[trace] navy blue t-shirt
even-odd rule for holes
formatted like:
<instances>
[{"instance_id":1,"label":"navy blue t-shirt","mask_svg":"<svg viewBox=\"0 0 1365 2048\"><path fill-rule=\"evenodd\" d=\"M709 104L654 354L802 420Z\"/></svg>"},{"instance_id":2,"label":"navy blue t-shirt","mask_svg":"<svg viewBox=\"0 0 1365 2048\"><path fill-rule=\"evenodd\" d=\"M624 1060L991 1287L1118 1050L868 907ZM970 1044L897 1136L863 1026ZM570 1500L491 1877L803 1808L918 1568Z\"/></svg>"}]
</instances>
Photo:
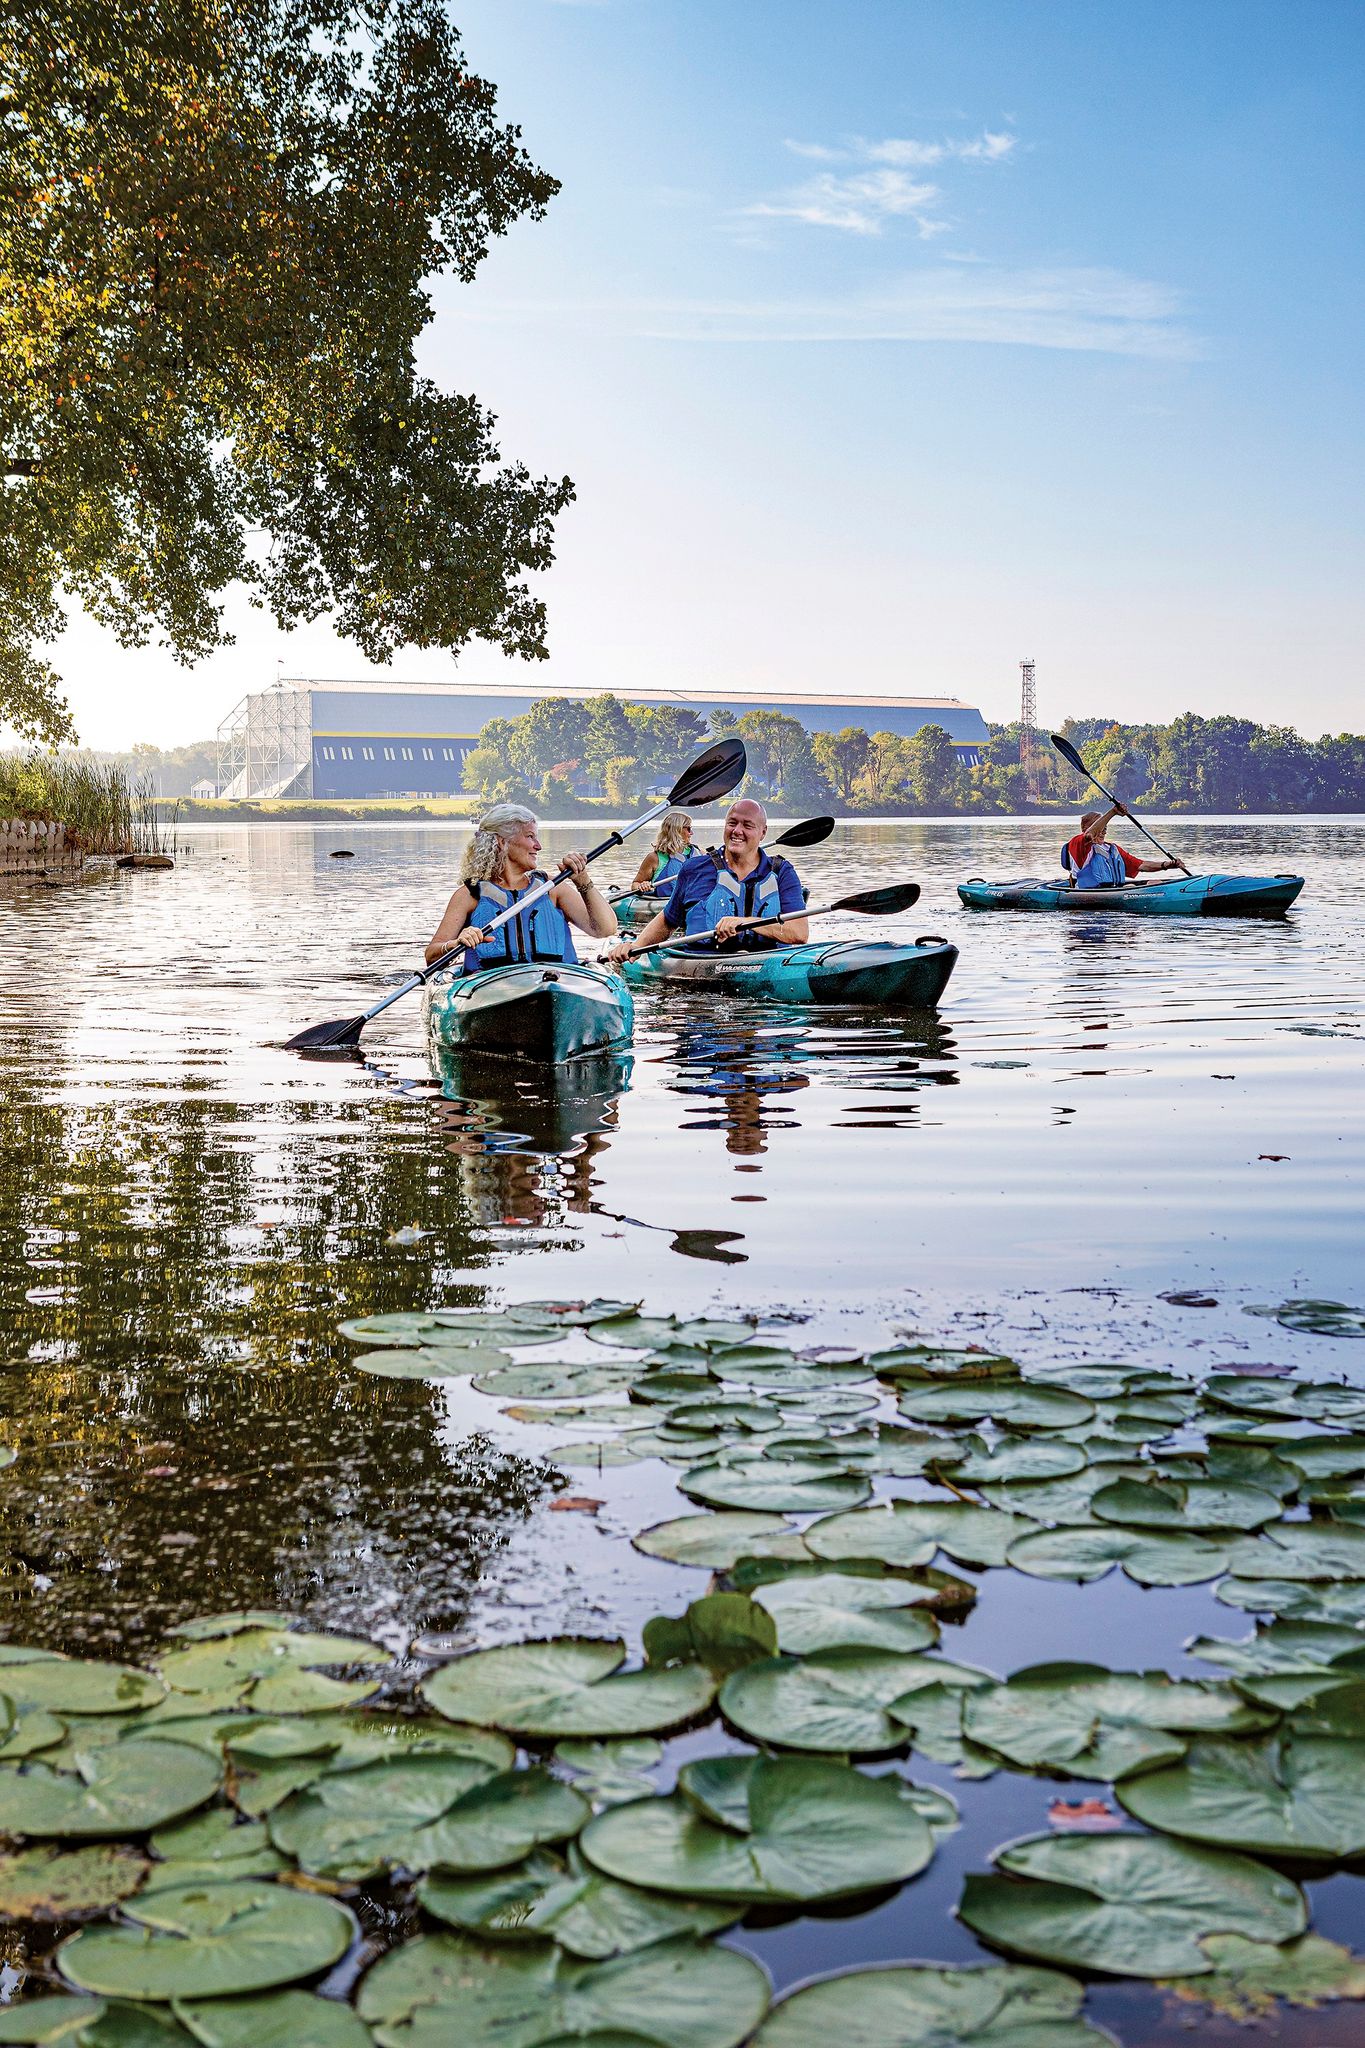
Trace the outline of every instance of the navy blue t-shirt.
<instances>
[{"instance_id":1,"label":"navy blue t-shirt","mask_svg":"<svg viewBox=\"0 0 1365 2048\"><path fill-rule=\"evenodd\" d=\"M662 913L669 928L676 931L685 925L689 908L709 897L715 887L717 868L708 855L699 852L689 858L674 882L672 892ZM780 909L784 916L802 916L806 908L800 879L791 864L784 859L777 872ZM742 899L734 914L754 915L757 888L773 870L767 852L761 849L758 864L742 885ZM762 942L764 935L755 934L755 942Z\"/></svg>"}]
</instances>

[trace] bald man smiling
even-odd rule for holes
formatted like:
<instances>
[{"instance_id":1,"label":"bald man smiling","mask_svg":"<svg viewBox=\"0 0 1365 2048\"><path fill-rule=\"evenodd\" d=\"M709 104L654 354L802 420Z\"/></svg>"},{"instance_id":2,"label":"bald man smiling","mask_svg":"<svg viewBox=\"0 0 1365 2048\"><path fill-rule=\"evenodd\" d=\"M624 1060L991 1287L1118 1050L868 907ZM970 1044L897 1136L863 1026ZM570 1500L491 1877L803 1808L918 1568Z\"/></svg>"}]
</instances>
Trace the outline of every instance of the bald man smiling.
<instances>
[{"instance_id":1,"label":"bald man smiling","mask_svg":"<svg viewBox=\"0 0 1365 2048\"><path fill-rule=\"evenodd\" d=\"M745 797L732 804L726 816L721 848L693 854L676 878L668 901L640 932L613 948L607 958L617 964L645 947L681 932L685 936L714 932L713 946L730 950L801 944L809 937L804 895L797 871L782 855L769 856L762 845L767 829L767 813L758 801ZM748 929L758 920L781 912L781 921L759 932Z\"/></svg>"}]
</instances>

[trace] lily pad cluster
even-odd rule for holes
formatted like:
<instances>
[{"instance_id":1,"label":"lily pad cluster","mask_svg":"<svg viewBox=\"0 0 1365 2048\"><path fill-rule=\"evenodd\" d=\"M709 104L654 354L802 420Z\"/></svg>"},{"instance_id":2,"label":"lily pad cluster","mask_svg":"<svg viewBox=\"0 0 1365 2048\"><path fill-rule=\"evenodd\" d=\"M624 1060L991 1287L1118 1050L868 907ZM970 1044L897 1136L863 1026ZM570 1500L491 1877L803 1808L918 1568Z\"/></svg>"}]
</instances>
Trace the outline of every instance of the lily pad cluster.
<instances>
[{"instance_id":1,"label":"lily pad cluster","mask_svg":"<svg viewBox=\"0 0 1365 2048\"><path fill-rule=\"evenodd\" d=\"M677 1597L630 1641L581 1634L471 1649L414 1675L374 1645L261 1611L188 1623L143 1668L0 1645L0 1910L57 1928L49 1991L0 2013L0 2042L60 2040L82 2048L376 2048L568 2048L823 2048L833 2028L888 2048L1098 2048L1078 1971L1156 1979L1218 2014L1365 1995L1365 1962L1311 1933L1301 1877L1357 1864L1365 1842L1365 1393L1344 1385L1219 1372L1199 1383L1104 1360L1022 1367L997 1354L906 1339L876 1350L802 1348L755 1320L645 1315L635 1302L539 1302L361 1318L342 1326L359 1370L387 1378L468 1379L518 1422L550 1430L563 1467L661 1460L692 1507L635 1534L640 1553L679 1570ZM742 1921L862 1908L917 1880L958 1820L952 1797L913 1778L916 1757L976 1780L1000 1771L1112 1788L1118 1832L1027 1836L967 1878L958 1913L999 1961L844 1971L771 2001L763 1968L719 1937ZM1053 1661L1002 1674L951 1654L951 1627L971 1610L982 1571L1084 1582L1118 1571L1145 1588L1214 1582L1224 1604L1260 1617L1253 1634L1194 1642L1195 1676ZM684 1731L687 1759L674 1771L661 1742Z\"/></svg>"}]
</instances>

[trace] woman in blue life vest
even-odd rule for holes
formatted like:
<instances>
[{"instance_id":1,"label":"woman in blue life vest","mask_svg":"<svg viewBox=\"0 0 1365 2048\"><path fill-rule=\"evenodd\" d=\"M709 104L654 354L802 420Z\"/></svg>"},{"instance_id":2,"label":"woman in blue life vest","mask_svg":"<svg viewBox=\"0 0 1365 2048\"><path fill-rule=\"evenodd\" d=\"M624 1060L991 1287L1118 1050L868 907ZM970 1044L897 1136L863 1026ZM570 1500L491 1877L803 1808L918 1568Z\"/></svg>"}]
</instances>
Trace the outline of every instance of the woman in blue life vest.
<instances>
[{"instance_id":1,"label":"woman in blue life vest","mask_svg":"<svg viewBox=\"0 0 1365 2048\"><path fill-rule=\"evenodd\" d=\"M613 963L629 958L632 952L680 932L685 936L713 933L715 947L744 948L804 944L809 937L800 878L783 856L770 857L761 846L768 825L765 810L756 800L745 798L734 802L726 816L721 849L694 854L678 874L667 902L631 941L622 941L605 957ZM746 929L760 919L780 914L780 921L752 934Z\"/></svg>"},{"instance_id":2,"label":"woman in blue life vest","mask_svg":"<svg viewBox=\"0 0 1365 2048\"><path fill-rule=\"evenodd\" d=\"M1079 890L1121 885L1142 872L1166 870L1184 866L1175 859L1143 860L1126 849L1108 842L1106 836L1108 826L1116 815L1129 816L1126 807L1117 802L1105 813L1091 811L1081 815L1081 832L1068 841L1062 850L1062 864L1070 876L1070 886Z\"/></svg>"},{"instance_id":3,"label":"woman in blue life vest","mask_svg":"<svg viewBox=\"0 0 1365 2048\"><path fill-rule=\"evenodd\" d=\"M571 927L601 937L616 936L616 918L589 874L583 853L566 851L558 861L569 873L554 889L491 934L485 928L546 875L538 865L541 849L534 814L518 804L495 805L480 821L465 852L460 879L424 955L428 965L450 952L452 968L465 973L527 961L572 962L576 960Z\"/></svg>"},{"instance_id":4,"label":"woman in blue life vest","mask_svg":"<svg viewBox=\"0 0 1365 2048\"><path fill-rule=\"evenodd\" d=\"M689 814L682 810L674 809L668 811L661 821L653 847L644 855L629 886L632 891L666 893L692 851L692 824Z\"/></svg>"}]
</instances>

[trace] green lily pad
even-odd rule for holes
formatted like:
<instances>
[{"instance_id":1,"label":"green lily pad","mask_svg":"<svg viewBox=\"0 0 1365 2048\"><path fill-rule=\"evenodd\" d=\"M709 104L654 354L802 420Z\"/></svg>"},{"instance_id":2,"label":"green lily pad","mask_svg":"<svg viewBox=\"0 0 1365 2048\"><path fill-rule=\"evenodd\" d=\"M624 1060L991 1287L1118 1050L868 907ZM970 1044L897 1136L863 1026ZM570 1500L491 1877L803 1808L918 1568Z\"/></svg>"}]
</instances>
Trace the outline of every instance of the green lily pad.
<instances>
[{"instance_id":1,"label":"green lily pad","mask_svg":"<svg viewBox=\"0 0 1365 2048\"><path fill-rule=\"evenodd\" d=\"M1139 1584L1169 1586L1199 1583L1227 1570L1228 1546L1178 1532L1151 1534L1109 1526L1067 1526L1023 1535L1009 1546L1007 1563L1037 1578L1083 1581L1098 1579L1118 1565Z\"/></svg>"},{"instance_id":2,"label":"green lily pad","mask_svg":"<svg viewBox=\"0 0 1365 2048\"><path fill-rule=\"evenodd\" d=\"M353 2010L341 2002L297 1989L250 1996L199 2001L176 2000L173 2010L202 2048L372 2048L372 2036Z\"/></svg>"},{"instance_id":3,"label":"green lily pad","mask_svg":"<svg viewBox=\"0 0 1365 2048\"><path fill-rule=\"evenodd\" d=\"M396 1344L421 1342L425 1333L437 1327L436 1315L424 1312L394 1312L371 1315L346 1321L338 1326L340 1333L350 1341L362 1343L381 1338Z\"/></svg>"},{"instance_id":4,"label":"green lily pad","mask_svg":"<svg viewBox=\"0 0 1365 2048\"><path fill-rule=\"evenodd\" d=\"M369 1764L389 1763L420 1756L464 1759L482 1767L484 1776L512 1767L516 1749L507 1739L488 1730L456 1726L433 1716L398 1716L364 1712L300 1717L284 1721L257 1718L240 1727L227 1727L221 1738L234 1760L234 1803L254 1818L270 1813L289 1794L309 1787L321 1778Z\"/></svg>"},{"instance_id":5,"label":"green lily pad","mask_svg":"<svg viewBox=\"0 0 1365 2048\"><path fill-rule=\"evenodd\" d=\"M1244 1312L1255 1315L1272 1317L1285 1327L1298 1332L1338 1338L1365 1338L1365 1311L1336 1301L1307 1298L1296 1298L1274 1307L1256 1306L1247 1308Z\"/></svg>"},{"instance_id":6,"label":"green lily pad","mask_svg":"<svg viewBox=\"0 0 1365 2048\"><path fill-rule=\"evenodd\" d=\"M542 1855L508 1870L477 1878L427 1877L417 1889L421 1904L436 1917L486 1939L552 1939L572 1955L591 1960L602 1960L680 1935L705 1936L733 1923L744 1909L738 1904L676 1898L617 1882L577 1861L570 1867Z\"/></svg>"},{"instance_id":7,"label":"green lily pad","mask_svg":"<svg viewBox=\"0 0 1365 2048\"><path fill-rule=\"evenodd\" d=\"M555 1466L565 1470L599 1470L636 1463L660 1453L660 1447L649 1432L637 1432L627 1438L568 1443L555 1448L553 1455Z\"/></svg>"},{"instance_id":8,"label":"green lily pad","mask_svg":"<svg viewBox=\"0 0 1365 2048\"><path fill-rule=\"evenodd\" d=\"M0 1761L18 1760L51 1748L62 1741L66 1731L66 1723L43 1708L20 1708L16 1713L10 1700L0 1695L5 1707L10 1708L10 1716L4 1721L5 1733L0 1743Z\"/></svg>"},{"instance_id":9,"label":"green lily pad","mask_svg":"<svg viewBox=\"0 0 1365 2048\"><path fill-rule=\"evenodd\" d=\"M796 1359L793 1355L773 1352L765 1364L752 1359L742 1365L735 1354L714 1356L713 1362L728 1382L748 1388L775 1390L783 1400L796 1393L851 1388L865 1385L873 1378L868 1364L856 1360L832 1362Z\"/></svg>"},{"instance_id":10,"label":"green lily pad","mask_svg":"<svg viewBox=\"0 0 1365 2048\"><path fill-rule=\"evenodd\" d=\"M470 1383L476 1391L508 1400L521 1401L563 1396L585 1397L628 1387L631 1382L628 1370L607 1365L600 1367L548 1363L543 1365L516 1364L478 1374Z\"/></svg>"},{"instance_id":11,"label":"green lily pad","mask_svg":"<svg viewBox=\"0 0 1365 2048\"><path fill-rule=\"evenodd\" d=\"M1236 1577L1310 1581L1333 1581L1365 1578L1365 1526L1318 1521L1281 1524L1234 1545L1230 1553L1230 1568Z\"/></svg>"},{"instance_id":12,"label":"green lily pad","mask_svg":"<svg viewBox=\"0 0 1365 2048\"><path fill-rule=\"evenodd\" d=\"M153 2008L89 1997L59 1996L25 2001L19 2006L0 2009L0 2043L62 2044L62 2048L192 2048L193 2039L172 2017Z\"/></svg>"},{"instance_id":13,"label":"green lily pad","mask_svg":"<svg viewBox=\"0 0 1365 2048\"><path fill-rule=\"evenodd\" d=\"M831 2040L844 2040L860 2048L1112 2048L1112 2037L1088 2025L1080 2016L1085 1994L1081 1984L1056 1972L1022 1966L994 1965L952 1969L933 1966L887 1967L852 1970L797 1990L777 2004L757 2035L752 2048L827 2048Z\"/></svg>"},{"instance_id":14,"label":"green lily pad","mask_svg":"<svg viewBox=\"0 0 1365 2048\"><path fill-rule=\"evenodd\" d=\"M910 1420L930 1423L961 1424L987 1421L1017 1430L1056 1429L1089 1423L1096 1413L1092 1402L1065 1390L1011 1382L987 1381L966 1385L907 1387L898 1396L899 1411Z\"/></svg>"},{"instance_id":15,"label":"green lily pad","mask_svg":"<svg viewBox=\"0 0 1365 2048\"><path fill-rule=\"evenodd\" d=\"M767 1975L748 1957L721 1946L676 1937L598 1964L573 1959L549 1942L487 1944L453 1933L418 1938L386 1955L365 1975L357 2006L381 2048L541 2048L562 2040L598 2045L603 2037L643 2039L658 2048L736 2048L753 2030L768 2005Z\"/></svg>"},{"instance_id":16,"label":"green lily pad","mask_svg":"<svg viewBox=\"0 0 1365 2048\"><path fill-rule=\"evenodd\" d=\"M84 1838L117 1837L149 1830L204 1803L219 1787L222 1763L182 1744L148 1740L105 1745L91 1752L78 1771L56 1770L44 1761L0 1767L0 1830L13 1835Z\"/></svg>"},{"instance_id":17,"label":"green lily pad","mask_svg":"<svg viewBox=\"0 0 1365 2048\"><path fill-rule=\"evenodd\" d=\"M1126 1463L1114 1464L1105 1462L1061 1478L1035 1481L989 1482L978 1487L988 1503L999 1510L1039 1524L1085 1525L1094 1521L1091 1503L1095 1494L1121 1477L1145 1476L1145 1469Z\"/></svg>"},{"instance_id":18,"label":"green lily pad","mask_svg":"<svg viewBox=\"0 0 1365 2048\"><path fill-rule=\"evenodd\" d=\"M389 1653L363 1639L285 1628L246 1628L227 1636L199 1640L158 1653L158 1665L165 1680L179 1692L209 1699L216 1710L239 1705L264 1713L294 1713L353 1705L376 1690L374 1681L346 1682L323 1676L316 1667L336 1665L389 1666Z\"/></svg>"},{"instance_id":19,"label":"green lily pad","mask_svg":"<svg viewBox=\"0 0 1365 2048\"><path fill-rule=\"evenodd\" d=\"M623 1302L600 1298L590 1300L536 1301L509 1304L507 1314L517 1322L554 1328L588 1328L632 1316L640 1306L639 1302Z\"/></svg>"},{"instance_id":20,"label":"green lily pad","mask_svg":"<svg viewBox=\"0 0 1365 2048\"><path fill-rule=\"evenodd\" d=\"M1007 1358L972 1349L915 1344L906 1344L874 1352L866 1362L880 1378L917 1380L936 1378L962 1380L1012 1378L1018 1372L1015 1362Z\"/></svg>"},{"instance_id":21,"label":"green lily pad","mask_svg":"<svg viewBox=\"0 0 1365 2048\"><path fill-rule=\"evenodd\" d=\"M648 1350L667 1345L677 1337L679 1326L674 1317L661 1318L626 1314L601 1320L589 1327L588 1334L596 1343L617 1347ZM750 1333L746 1326L737 1342Z\"/></svg>"},{"instance_id":22,"label":"green lily pad","mask_svg":"<svg viewBox=\"0 0 1365 2048\"><path fill-rule=\"evenodd\" d=\"M1193 1744L1183 1761L1120 1785L1117 1796L1133 1817L1172 1835L1265 1854L1338 1860L1365 1853L1365 1739L1287 1734L1250 1742L1207 1741Z\"/></svg>"},{"instance_id":23,"label":"green lily pad","mask_svg":"<svg viewBox=\"0 0 1365 2048\"><path fill-rule=\"evenodd\" d=\"M826 1517L805 1530L806 1549L819 1558L836 1561L860 1556L911 1570L928 1563L940 1548L959 1563L987 1566L1004 1564L1010 1544L1037 1528L1035 1524L991 1509L957 1501L894 1501L855 1512Z\"/></svg>"},{"instance_id":24,"label":"green lily pad","mask_svg":"<svg viewBox=\"0 0 1365 2048\"><path fill-rule=\"evenodd\" d=\"M653 1525L632 1539L633 1547L647 1555L682 1564L718 1570L728 1569L739 1557L771 1555L801 1557L808 1555L802 1538L782 1515L740 1510L689 1515Z\"/></svg>"},{"instance_id":25,"label":"green lily pad","mask_svg":"<svg viewBox=\"0 0 1365 2048\"><path fill-rule=\"evenodd\" d=\"M510 1770L489 1776L481 1765L454 1759L416 1757L402 1762L370 1765L319 1780L312 1789L289 1798L270 1818L272 1842L311 1873L357 1881L385 1868L486 1870L517 1862L537 1846L574 1836L592 1811L580 1794L542 1770Z\"/></svg>"},{"instance_id":26,"label":"green lily pad","mask_svg":"<svg viewBox=\"0 0 1365 2048\"><path fill-rule=\"evenodd\" d=\"M249 1609L228 1611L198 1618L170 1627L168 1635L190 1641L200 1641L246 1633L258 1629L289 1630L293 1625L294 1617L274 1610Z\"/></svg>"},{"instance_id":27,"label":"green lily pad","mask_svg":"<svg viewBox=\"0 0 1365 2048\"><path fill-rule=\"evenodd\" d=\"M333 1899L258 1880L165 1889L123 1907L136 1926L100 1926L82 1929L57 1950L58 1967L66 1981L99 1994L159 2001L203 1998L270 1988L316 1973L337 1961L350 1945L355 1929L350 1915Z\"/></svg>"},{"instance_id":28,"label":"green lily pad","mask_svg":"<svg viewBox=\"0 0 1365 2048\"><path fill-rule=\"evenodd\" d=\"M781 1656L752 1665L728 1678L719 1695L722 1711L730 1722L753 1740L786 1748L840 1754L874 1754L899 1748L909 1741L908 1726L889 1711L918 1686L988 1683L989 1675L934 1657L870 1650L828 1650L802 1658Z\"/></svg>"},{"instance_id":29,"label":"green lily pad","mask_svg":"<svg viewBox=\"0 0 1365 2048\"><path fill-rule=\"evenodd\" d=\"M149 1868L146 1858L120 1846L103 1846L64 1851L46 1845L0 1854L0 1914L15 1919L67 1919L86 1913L106 1910L140 1889Z\"/></svg>"},{"instance_id":30,"label":"green lily pad","mask_svg":"<svg viewBox=\"0 0 1365 2048\"><path fill-rule=\"evenodd\" d=\"M166 1688L155 1676L134 1667L39 1652L19 1659L7 1658L0 1665L0 1691L17 1709L32 1708L64 1714L123 1714L154 1705L164 1698Z\"/></svg>"},{"instance_id":31,"label":"green lily pad","mask_svg":"<svg viewBox=\"0 0 1365 2048\"><path fill-rule=\"evenodd\" d=\"M720 1393L720 1383L708 1365L702 1364L686 1370L656 1370L631 1381L629 1390L633 1402L675 1408L710 1405Z\"/></svg>"},{"instance_id":32,"label":"green lily pad","mask_svg":"<svg viewBox=\"0 0 1365 2048\"><path fill-rule=\"evenodd\" d=\"M415 1380L453 1378L476 1374L494 1375L502 1368L513 1370L505 1352L489 1348L475 1349L453 1346L439 1347L422 1346L415 1348L398 1348L369 1351L353 1357L349 1362L353 1368L378 1377Z\"/></svg>"},{"instance_id":33,"label":"green lily pad","mask_svg":"<svg viewBox=\"0 0 1365 2048\"><path fill-rule=\"evenodd\" d=\"M904 1579L825 1572L787 1577L757 1588L754 1597L776 1622L776 1646L792 1656L833 1648L860 1648L912 1652L932 1647L940 1635L937 1623L918 1604L924 1589Z\"/></svg>"},{"instance_id":34,"label":"green lily pad","mask_svg":"<svg viewBox=\"0 0 1365 2048\"><path fill-rule=\"evenodd\" d=\"M1101 1836L1065 1835L1031 1837L1003 1849L995 1859L1003 1875L969 1874L958 1910L965 1924L991 1945L1066 1966L1143 1978L1206 1974L1214 1965L1201 1944L1211 1935L1234 1933L1277 1943L1304 1933L1308 1914L1298 1886L1248 1857L1163 1838L1122 1834Z\"/></svg>"},{"instance_id":35,"label":"green lily pad","mask_svg":"<svg viewBox=\"0 0 1365 2048\"><path fill-rule=\"evenodd\" d=\"M1113 1673L1093 1665L1060 1662L1031 1667L1013 1674L1006 1684L969 1692L962 1702L962 1727L969 1738L1017 1766L1065 1772L1069 1776L1110 1782L1132 1771L1182 1757L1190 1733L1240 1733L1264 1727L1266 1719L1229 1687L1199 1682L1177 1682L1160 1673Z\"/></svg>"},{"instance_id":36,"label":"green lily pad","mask_svg":"<svg viewBox=\"0 0 1365 2048\"><path fill-rule=\"evenodd\" d=\"M771 1616L744 1593L718 1591L692 1602L681 1617L655 1617L645 1624L642 1639L646 1659L651 1666L700 1665L721 1676L776 1652L777 1629Z\"/></svg>"},{"instance_id":37,"label":"green lily pad","mask_svg":"<svg viewBox=\"0 0 1365 2048\"><path fill-rule=\"evenodd\" d=\"M612 1878L651 1890L740 1903L805 1902L848 1896L908 1878L929 1864L935 1844L928 1824L905 1794L899 1777L870 1778L844 1764L820 1759L721 1757L683 1766L677 1794L617 1807L597 1817L584 1832L580 1846L586 1861Z\"/></svg>"},{"instance_id":38,"label":"green lily pad","mask_svg":"<svg viewBox=\"0 0 1365 2048\"><path fill-rule=\"evenodd\" d=\"M1272 2019L1280 2002L1301 2009L1315 2010L1341 1999L1365 1999L1365 1960L1336 1943L1309 1933L1284 1946L1254 1941L1239 1935L1210 1936L1201 1945L1213 1965L1212 1973L1189 1980L1173 1979L1161 1987L1238 2023Z\"/></svg>"},{"instance_id":39,"label":"green lily pad","mask_svg":"<svg viewBox=\"0 0 1365 2048\"><path fill-rule=\"evenodd\" d=\"M1349 1433L1284 1444L1281 1458L1309 1479L1318 1480L1354 1477L1365 1474L1365 1433Z\"/></svg>"},{"instance_id":40,"label":"green lily pad","mask_svg":"<svg viewBox=\"0 0 1365 2048\"><path fill-rule=\"evenodd\" d=\"M1214 1594L1221 1603L1253 1612L1268 1612L1291 1618L1365 1626L1365 1579L1326 1584L1286 1579L1253 1579L1230 1576L1219 1581Z\"/></svg>"},{"instance_id":41,"label":"green lily pad","mask_svg":"<svg viewBox=\"0 0 1365 2048\"><path fill-rule=\"evenodd\" d=\"M872 1486L862 1473L829 1469L825 1460L783 1463L761 1458L731 1465L715 1464L699 1466L684 1472L677 1483L682 1493L720 1507L785 1513L832 1510L851 1507L868 1498Z\"/></svg>"},{"instance_id":42,"label":"green lily pad","mask_svg":"<svg viewBox=\"0 0 1365 2048\"><path fill-rule=\"evenodd\" d=\"M148 1879L149 1888L207 1880L272 1876L283 1866L283 1861L270 1844L267 1831L261 1822L240 1823L231 1808L214 1807L155 1832L149 1845L161 1861L152 1866Z\"/></svg>"},{"instance_id":43,"label":"green lily pad","mask_svg":"<svg viewBox=\"0 0 1365 2048\"><path fill-rule=\"evenodd\" d=\"M651 1737L641 1737L610 1742L568 1740L555 1745L554 1762L572 1775L576 1787L596 1805L616 1804L653 1793L654 1785L648 1774L662 1759L662 1746Z\"/></svg>"},{"instance_id":44,"label":"green lily pad","mask_svg":"<svg viewBox=\"0 0 1365 2048\"><path fill-rule=\"evenodd\" d=\"M1321 1674L1341 1658L1365 1651L1365 1639L1356 1628L1337 1624L1319 1624L1279 1621L1240 1641L1217 1638L1197 1638L1187 1645L1190 1655L1239 1675L1289 1675L1305 1673Z\"/></svg>"},{"instance_id":45,"label":"green lily pad","mask_svg":"<svg viewBox=\"0 0 1365 2048\"><path fill-rule=\"evenodd\" d=\"M1162 1482L1154 1478L1138 1481L1125 1477L1097 1490L1093 1498L1093 1514L1098 1521L1139 1528L1242 1531L1258 1528L1280 1517L1282 1504L1277 1496L1253 1488L1212 1481Z\"/></svg>"},{"instance_id":46,"label":"green lily pad","mask_svg":"<svg viewBox=\"0 0 1365 2048\"><path fill-rule=\"evenodd\" d=\"M421 1689L434 1709L454 1720L497 1727L514 1734L545 1737L626 1735L658 1732L683 1725L708 1709L716 1693L716 1679L699 1665L617 1674L626 1652L621 1640L563 1637L478 1651L454 1660L423 1682Z\"/></svg>"},{"instance_id":47,"label":"green lily pad","mask_svg":"<svg viewBox=\"0 0 1365 2048\"><path fill-rule=\"evenodd\" d=\"M1249 1486L1285 1498L1297 1491L1302 1476L1296 1466L1280 1458L1268 1447L1212 1442L1205 1451L1194 1453L1164 1453L1159 1456L1156 1469L1159 1477L1182 1480L1198 1478Z\"/></svg>"},{"instance_id":48,"label":"green lily pad","mask_svg":"<svg viewBox=\"0 0 1365 2048\"><path fill-rule=\"evenodd\" d=\"M1054 1480L1082 1472L1088 1463L1085 1451L1079 1445L1047 1439L1006 1436L988 1448L983 1444L953 1466L954 1484L976 1487L992 1483L1031 1480Z\"/></svg>"}]
</instances>

